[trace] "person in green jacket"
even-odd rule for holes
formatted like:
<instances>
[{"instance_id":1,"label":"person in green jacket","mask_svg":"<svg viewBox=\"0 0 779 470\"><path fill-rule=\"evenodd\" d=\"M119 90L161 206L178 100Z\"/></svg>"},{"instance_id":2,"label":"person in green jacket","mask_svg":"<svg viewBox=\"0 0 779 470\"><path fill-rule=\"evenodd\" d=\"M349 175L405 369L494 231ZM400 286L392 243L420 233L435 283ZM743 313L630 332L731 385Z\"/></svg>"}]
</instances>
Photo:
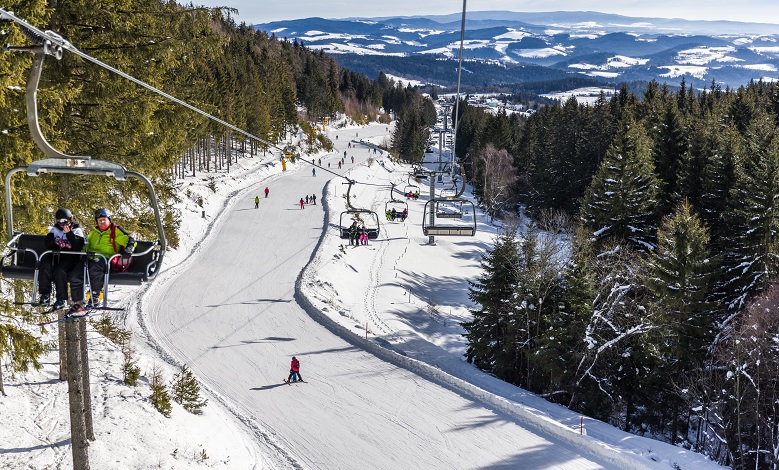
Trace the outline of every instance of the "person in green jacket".
<instances>
[{"instance_id":1,"label":"person in green jacket","mask_svg":"<svg viewBox=\"0 0 779 470\"><path fill-rule=\"evenodd\" d=\"M95 212L94 216L97 226L88 234L85 251L102 255L104 257L96 256L90 259L88 271L92 294L91 302L96 305L104 285L104 280L107 267L106 260L110 260L113 255L120 254L111 265L113 271L125 271L129 265L133 251L136 245L135 239L122 228L111 221L111 215L107 209L101 208Z\"/></svg>"}]
</instances>

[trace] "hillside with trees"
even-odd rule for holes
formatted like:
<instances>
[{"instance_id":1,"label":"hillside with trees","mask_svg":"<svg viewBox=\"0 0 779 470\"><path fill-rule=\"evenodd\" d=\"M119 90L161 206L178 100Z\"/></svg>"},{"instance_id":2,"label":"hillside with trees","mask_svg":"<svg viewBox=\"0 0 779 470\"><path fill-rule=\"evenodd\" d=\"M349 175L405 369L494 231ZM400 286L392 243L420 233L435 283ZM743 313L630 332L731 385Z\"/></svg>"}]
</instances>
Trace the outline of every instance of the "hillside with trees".
<instances>
[{"instance_id":1,"label":"hillside with trees","mask_svg":"<svg viewBox=\"0 0 779 470\"><path fill-rule=\"evenodd\" d=\"M482 206L510 218L521 208L531 221L518 238L511 229L500 235L484 261L484 275L471 286L471 298L480 306L465 326L470 346L466 359L501 378L576 410L636 433L649 435L695 450L733 468L773 468L779 465L779 415L776 403L779 363L779 337L777 333L779 253L779 84L758 82L736 89L709 88L698 92L682 83L677 92L652 81L639 98L624 87L611 101L602 98L590 106L571 100L541 108L530 116L485 113L462 102L456 149ZM509 178L490 163L497 152L505 152L512 162ZM495 186L509 195L494 201Z\"/></svg>"},{"instance_id":2,"label":"hillside with trees","mask_svg":"<svg viewBox=\"0 0 779 470\"><path fill-rule=\"evenodd\" d=\"M397 112L422 99L416 89L405 90L386 78L375 80L343 68L326 54L309 50L300 43L283 40L233 21L230 10L187 6L161 0L130 0L99 2L85 0L58 2L12 0L4 7L37 28L56 32L84 53L192 105L261 139L248 138L68 51L61 59L46 58L37 96L40 127L45 138L59 151L117 163L150 178L154 183L170 247L177 246L179 222L174 206L179 178L229 171L234 159L272 150L277 153L292 136L301 136L301 152L331 147L331 142L315 129L328 117L344 116L356 122L389 118L382 111ZM95 208L106 207L140 240L157 236L147 192L142 183L58 173L37 178L13 177L12 203L15 230L35 234L45 234L58 207L68 207L82 223L89 224ZM24 94L33 54L5 53L0 64L0 173L6 174L12 169L45 157L34 144L28 126ZM1 287L7 294L0 315L0 359L12 358L13 371L36 366L44 347L21 326L24 310L10 301L22 301L22 293L29 290L29 280L3 281ZM31 44L15 24L3 24L4 41L17 47ZM1 225L0 236L8 239L6 223Z\"/></svg>"}]
</instances>

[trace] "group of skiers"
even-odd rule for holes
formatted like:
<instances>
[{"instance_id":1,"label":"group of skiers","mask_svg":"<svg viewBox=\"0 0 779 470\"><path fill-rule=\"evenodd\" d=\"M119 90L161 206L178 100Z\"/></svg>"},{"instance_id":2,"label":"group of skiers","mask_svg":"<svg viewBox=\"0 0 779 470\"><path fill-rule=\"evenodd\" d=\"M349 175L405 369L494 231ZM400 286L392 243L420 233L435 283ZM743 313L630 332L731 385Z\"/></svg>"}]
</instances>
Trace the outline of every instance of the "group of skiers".
<instances>
[{"instance_id":1,"label":"group of skiers","mask_svg":"<svg viewBox=\"0 0 779 470\"><path fill-rule=\"evenodd\" d=\"M304 210L305 204L311 204L316 205L316 196L317 195L313 194L310 196L306 195L305 198L301 198L299 201L300 208Z\"/></svg>"},{"instance_id":2,"label":"group of skiers","mask_svg":"<svg viewBox=\"0 0 779 470\"><path fill-rule=\"evenodd\" d=\"M408 214L408 209L404 207L403 211L397 211L394 207L390 210L386 211L386 217L388 221L394 221L399 220L402 222L404 222Z\"/></svg>"},{"instance_id":3,"label":"group of skiers","mask_svg":"<svg viewBox=\"0 0 779 470\"><path fill-rule=\"evenodd\" d=\"M349 244L354 246L363 245L367 245L369 238L367 228L363 225L358 225L357 221L354 221L348 230L349 240Z\"/></svg>"}]
</instances>

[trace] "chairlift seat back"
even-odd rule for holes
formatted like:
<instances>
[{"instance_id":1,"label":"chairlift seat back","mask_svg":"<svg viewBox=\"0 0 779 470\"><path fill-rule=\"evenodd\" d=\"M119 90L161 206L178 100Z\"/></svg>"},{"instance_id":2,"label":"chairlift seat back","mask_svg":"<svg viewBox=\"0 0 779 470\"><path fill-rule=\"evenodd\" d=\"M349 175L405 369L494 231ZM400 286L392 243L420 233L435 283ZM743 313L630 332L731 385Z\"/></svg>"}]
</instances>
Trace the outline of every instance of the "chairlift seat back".
<instances>
[{"instance_id":1,"label":"chairlift seat back","mask_svg":"<svg viewBox=\"0 0 779 470\"><path fill-rule=\"evenodd\" d=\"M37 260L41 253L47 251L45 244L45 235L21 234L17 240L15 248L3 256L1 271L4 277L10 279L18 279L33 280L37 267ZM156 242L138 241L134 252L139 253L149 250L145 255L134 255L131 263L126 272L111 272L109 276L109 284L116 285L139 285L153 278L157 273L159 250L149 249L159 244Z\"/></svg>"}]
</instances>

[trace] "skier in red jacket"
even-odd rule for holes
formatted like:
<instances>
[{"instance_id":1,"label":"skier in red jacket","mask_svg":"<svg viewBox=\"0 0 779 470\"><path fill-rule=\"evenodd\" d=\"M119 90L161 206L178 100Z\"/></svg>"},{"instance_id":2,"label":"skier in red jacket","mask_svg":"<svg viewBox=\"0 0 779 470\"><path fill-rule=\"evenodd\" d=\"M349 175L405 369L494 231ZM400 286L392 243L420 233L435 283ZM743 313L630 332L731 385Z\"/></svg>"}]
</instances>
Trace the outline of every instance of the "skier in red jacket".
<instances>
[{"instance_id":1,"label":"skier in red jacket","mask_svg":"<svg viewBox=\"0 0 779 470\"><path fill-rule=\"evenodd\" d=\"M293 355L290 367L290 373L288 379L285 381L288 383L295 381L303 382L302 376L300 373L300 364L298 360Z\"/></svg>"}]
</instances>

